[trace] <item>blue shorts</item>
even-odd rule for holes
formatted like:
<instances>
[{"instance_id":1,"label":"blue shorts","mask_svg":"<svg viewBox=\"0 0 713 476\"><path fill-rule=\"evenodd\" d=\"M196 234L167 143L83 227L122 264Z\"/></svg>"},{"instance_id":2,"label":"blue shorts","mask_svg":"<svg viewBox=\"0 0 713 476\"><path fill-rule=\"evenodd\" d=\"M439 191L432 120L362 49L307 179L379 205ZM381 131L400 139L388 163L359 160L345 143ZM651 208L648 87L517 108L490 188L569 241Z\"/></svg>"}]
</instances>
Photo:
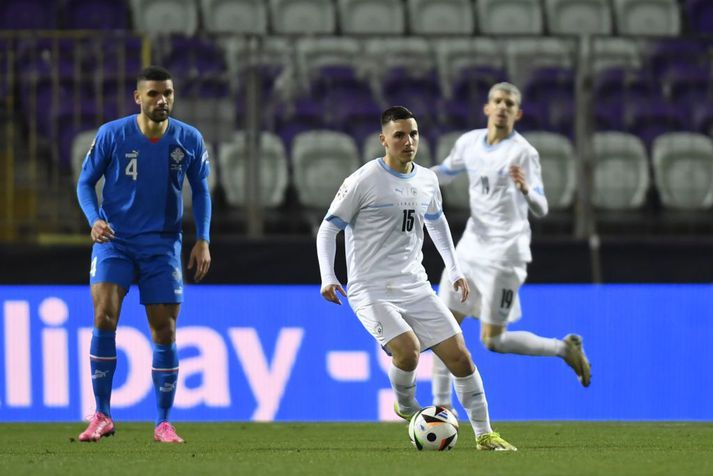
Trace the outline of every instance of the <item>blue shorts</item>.
<instances>
[{"instance_id":1,"label":"blue shorts","mask_svg":"<svg viewBox=\"0 0 713 476\"><path fill-rule=\"evenodd\" d=\"M93 244L90 273L90 284L106 282L117 284L128 292L132 283L137 282L139 286L141 304L166 304L183 302L183 288L181 260L181 236L162 237L156 233L132 238L127 240L116 238L110 242Z\"/></svg>"}]
</instances>

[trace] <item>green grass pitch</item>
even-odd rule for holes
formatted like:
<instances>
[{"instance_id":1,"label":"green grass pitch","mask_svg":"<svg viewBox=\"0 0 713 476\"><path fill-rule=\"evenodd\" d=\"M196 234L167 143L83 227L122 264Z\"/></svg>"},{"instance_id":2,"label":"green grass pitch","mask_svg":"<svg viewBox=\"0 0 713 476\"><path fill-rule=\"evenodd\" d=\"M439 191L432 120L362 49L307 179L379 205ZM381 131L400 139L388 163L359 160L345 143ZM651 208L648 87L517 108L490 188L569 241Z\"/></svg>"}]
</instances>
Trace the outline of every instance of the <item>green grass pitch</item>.
<instances>
[{"instance_id":1,"label":"green grass pitch","mask_svg":"<svg viewBox=\"0 0 713 476\"><path fill-rule=\"evenodd\" d=\"M517 453L479 452L475 450L472 429L463 423L455 450L442 453L416 451L409 442L406 425L394 423L199 423L176 423L177 431L188 441L184 446L153 443L151 423L117 423L117 435L95 443L79 443L76 439L84 424L0 424L0 474L13 475L59 474L72 476L106 474L137 475L294 475L470 475L568 475L713 475L713 423L675 423L659 422L627 423L605 422L509 422L495 425L497 430L520 449Z\"/></svg>"}]
</instances>

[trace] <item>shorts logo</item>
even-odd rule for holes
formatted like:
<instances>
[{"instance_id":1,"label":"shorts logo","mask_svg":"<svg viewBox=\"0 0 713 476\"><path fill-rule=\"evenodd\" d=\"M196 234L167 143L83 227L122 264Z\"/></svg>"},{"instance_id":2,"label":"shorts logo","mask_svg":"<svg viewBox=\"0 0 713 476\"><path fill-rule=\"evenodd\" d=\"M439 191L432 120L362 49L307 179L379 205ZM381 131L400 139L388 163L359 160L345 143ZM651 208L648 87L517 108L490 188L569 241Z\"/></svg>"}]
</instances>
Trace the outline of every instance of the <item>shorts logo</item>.
<instances>
[{"instance_id":1,"label":"shorts logo","mask_svg":"<svg viewBox=\"0 0 713 476\"><path fill-rule=\"evenodd\" d=\"M374 334L379 337L383 336L383 326L381 322L377 322L376 326L374 328Z\"/></svg>"},{"instance_id":2,"label":"shorts logo","mask_svg":"<svg viewBox=\"0 0 713 476\"><path fill-rule=\"evenodd\" d=\"M173 270L172 276L175 281L182 281L182 274L181 270L177 267L174 267L174 272Z\"/></svg>"}]
</instances>

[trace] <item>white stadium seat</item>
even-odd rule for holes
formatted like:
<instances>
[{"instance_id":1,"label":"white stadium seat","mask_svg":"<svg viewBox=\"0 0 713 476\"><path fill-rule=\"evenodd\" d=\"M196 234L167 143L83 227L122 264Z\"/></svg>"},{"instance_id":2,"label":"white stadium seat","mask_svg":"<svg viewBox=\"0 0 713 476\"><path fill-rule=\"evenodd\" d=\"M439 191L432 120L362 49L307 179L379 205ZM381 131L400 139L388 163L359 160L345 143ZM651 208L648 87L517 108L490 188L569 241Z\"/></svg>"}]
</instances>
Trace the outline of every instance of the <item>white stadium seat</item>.
<instances>
[{"instance_id":1,"label":"white stadium seat","mask_svg":"<svg viewBox=\"0 0 713 476\"><path fill-rule=\"evenodd\" d=\"M594 73L612 68L639 69L642 64L642 56L636 40L627 38L615 37L599 37L593 39L592 48L592 69Z\"/></svg>"},{"instance_id":2,"label":"white stadium seat","mask_svg":"<svg viewBox=\"0 0 713 476\"><path fill-rule=\"evenodd\" d=\"M96 136L97 130L95 129L79 132L73 139L71 149L71 166L73 178L73 183L76 184L81 172L83 162L88 153L91 146ZM104 177L101 177L95 187L99 202L101 205L104 181Z\"/></svg>"},{"instance_id":3,"label":"white stadium seat","mask_svg":"<svg viewBox=\"0 0 713 476\"><path fill-rule=\"evenodd\" d=\"M610 35L612 31L612 14L608 0L545 0L545 10L549 32L553 34L569 35L573 34Z\"/></svg>"},{"instance_id":4,"label":"white stadium seat","mask_svg":"<svg viewBox=\"0 0 713 476\"><path fill-rule=\"evenodd\" d=\"M292 158L294 173L294 182L300 202L305 207L318 209L321 213L325 213L344 179L362 165L359 159L357 147L351 137L345 133L323 130L316 130L298 134L294 140L292 148Z\"/></svg>"},{"instance_id":5,"label":"white stadium seat","mask_svg":"<svg viewBox=\"0 0 713 476\"><path fill-rule=\"evenodd\" d=\"M643 142L637 137L630 134L619 132L600 132L594 134L593 143L594 161L593 174L593 189L592 198L594 206L609 210L630 210L639 208L643 205L650 182L647 156Z\"/></svg>"},{"instance_id":6,"label":"white stadium seat","mask_svg":"<svg viewBox=\"0 0 713 476\"><path fill-rule=\"evenodd\" d=\"M573 146L567 137L555 133L539 131L522 134L539 153L540 161L545 192L549 206L553 210L570 208L574 200L574 193L576 189L576 159Z\"/></svg>"},{"instance_id":7,"label":"white stadium seat","mask_svg":"<svg viewBox=\"0 0 713 476\"><path fill-rule=\"evenodd\" d=\"M205 29L209 32L227 32L241 34L267 34L268 20L267 6L263 0L201 0L201 10Z\"/></svg>"},{"instance_id":8,"label":"white stadium seat","mask_svg":"<svg viewBox=\"0 0 713 476\"><path fill-rule=\"evenodd\" d=\"M284 145L279 137L269 132L263 132L260 136L258 165L259 169L260 185L259 196L264 208L273 208L278 206L282 203L288 183L288 162ZM246 132L240 131L235 134L234 140L221 145L219 160L220 166L220 177L227 203L234 207L242 207L246 205L246 178L249 156Z\"/></svg>"},{"instance_id":9,"label":"white stadium seat","mask_svg":"<svg viewBox=\"0 0 713 476\"><path fill-rule=\"evenodd\" d=\"M408 22L411 34L422 35L472 35L475 28L475 14L471 0L408 0Z\"/></svg>"},{"instance_id":10,"label":"white stadium seat","mask_svg":"<svg viewBox=\"0 0 713 476\"><path fill-rule=\"evenodd\" d=\"M404 6L401 0L337 0L341 31L345 34L370 34L401 35L406 32L405 15Z\"/></svg>"},{"instance_id":11,"label":"white stadium seat","mask_svg":"<svg viewBox=\"0 0 713 476\"><path fill-rule=\"evenodd\" d=\"M652 149L655 182L663 204L667 208L700 210L710 209L713 204L713 141L707 136L695 133L677 132L661 134L655 139Z\"/></svg>"},{"instance_id":12,"label":"white stadium seat","mask_svg":"<svg viewBox=\"0 0 713 476\"><path fill-rule=\"evenodd\" d=\"M332 0L270 0L270 7L273 32L280 34L332 34L336 32L336 12Z\"/></svg>"},{"instance_id":13,"label":"white stadium seat","mask_svg":"<svg viewBox=\"0 0 713 476\"><path fill-rule=\"evenodd\" d=\"M150 35L170 33L177 33L189 36L194 34L197 30L198 24L198 9L195 0L131 0L134 30Z\"/></svg>"},{"instance_id":14,"label":"white stadium seat","mask_svg":"<svg viewBox=\"0 0 713 476\"><path fill-rule=\"evenodd\" d=\"M481 34L529 34L538 35L544 33L542 8L539 0L478 0L476 3L477 7L478 29Z\"/></svg>"},{"instance_id":15,"label":"white stadium seat","mask_svg":"<svg viewBox=\"0 0 713 476\"><path fill-rule=\"evenodd\" d=\"M616 23L618 34L625 35L678 36L681 31L679 6L677 0L613 0Z\"/></svg>"}]
</instances>

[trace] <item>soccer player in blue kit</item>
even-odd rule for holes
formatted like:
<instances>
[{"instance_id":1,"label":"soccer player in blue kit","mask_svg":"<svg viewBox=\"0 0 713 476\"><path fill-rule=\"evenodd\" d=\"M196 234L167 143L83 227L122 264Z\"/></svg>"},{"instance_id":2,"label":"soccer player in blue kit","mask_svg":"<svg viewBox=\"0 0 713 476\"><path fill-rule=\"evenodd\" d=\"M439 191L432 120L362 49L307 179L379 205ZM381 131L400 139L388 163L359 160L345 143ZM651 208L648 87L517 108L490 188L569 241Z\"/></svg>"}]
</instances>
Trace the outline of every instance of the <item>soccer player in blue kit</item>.
<instances>
[{"instance_id":1,"label":"soccer player in blue kit","mask_svg":"<svg viewBox=\"0 0 713 476\"><path fill-rule=\"evenodd\" d=\"M196 226L196 242L190 253L188 269L195 269L195 282L202 280L210 266L209 237L211 202L207 179L209 172L208 156L202 136L194 127L169 117L174 101L174 88L170 73L159 66L149 66L139 73L134 98L141 112L102 125L84 161L77 186L79 203L90 225L93 244L90 272L90 284L94 310L94 327L90 350L90 362L96 409L86 430L79 435L79 441L96 441L115 432L110 407L113 374L116 367L115 335L123 300L133 282L138 282L140 301L145 307L153 342L152 372L158 413L154 433L155 442L184 443L168 420L175 396L178 373L178 358L175 341L177 319L183 297L181 256L183 203L182 186L186 176L192 189L193 210ZM94 186L103 175L105 179L102 204L98 204Z\"/></svg>"}]
</instances>

